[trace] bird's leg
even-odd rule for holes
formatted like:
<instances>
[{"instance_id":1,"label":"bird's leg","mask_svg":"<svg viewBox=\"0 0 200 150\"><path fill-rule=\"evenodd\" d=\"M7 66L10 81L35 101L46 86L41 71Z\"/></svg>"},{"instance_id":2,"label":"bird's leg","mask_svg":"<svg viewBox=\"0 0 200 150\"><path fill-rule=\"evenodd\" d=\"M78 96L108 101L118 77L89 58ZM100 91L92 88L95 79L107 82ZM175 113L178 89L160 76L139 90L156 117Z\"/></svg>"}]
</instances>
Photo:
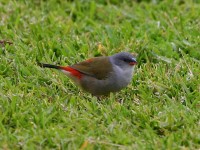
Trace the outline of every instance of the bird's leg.
<instances>
[{"instance_id":1,"label":"bird's leg","mask_svg":"<svg viewBox=\"0 0 200 150\"><path fill-rule=\"evenodd\" d=\"M95 96L96 97L98 102L102 101L101 100L101 96ZM91 95L93 96L95 95Z\"/></svg>"},{"instance_id":2,"label":"bird's leg","mask_svg":"<svg viewBox=\"0 0 200 150\"><path fill-rule=\"evenodd\" d=\"M124 102L124 98L120 98L116 100L121 104L122 106Z\"/></svg>"}]
</instances>

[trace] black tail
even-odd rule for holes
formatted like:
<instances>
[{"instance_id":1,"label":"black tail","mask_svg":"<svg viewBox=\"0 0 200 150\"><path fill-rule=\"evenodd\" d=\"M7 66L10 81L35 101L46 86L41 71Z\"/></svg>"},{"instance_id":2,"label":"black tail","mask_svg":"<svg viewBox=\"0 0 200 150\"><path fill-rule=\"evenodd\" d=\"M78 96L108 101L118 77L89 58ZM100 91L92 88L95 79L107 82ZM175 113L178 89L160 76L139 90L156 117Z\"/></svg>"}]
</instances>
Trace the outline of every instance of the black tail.
<instances>
[{"instance_id":1,"label":"black tail","mask_svg":"<svg viewBox=\"0 0 200 150\"><path fill-rule=\"evenodd\" d=\"M48 64L38 63L39 66L43 68L48 68L61 69L61 67L59 66Z\"/></svg>"}]
</instances>

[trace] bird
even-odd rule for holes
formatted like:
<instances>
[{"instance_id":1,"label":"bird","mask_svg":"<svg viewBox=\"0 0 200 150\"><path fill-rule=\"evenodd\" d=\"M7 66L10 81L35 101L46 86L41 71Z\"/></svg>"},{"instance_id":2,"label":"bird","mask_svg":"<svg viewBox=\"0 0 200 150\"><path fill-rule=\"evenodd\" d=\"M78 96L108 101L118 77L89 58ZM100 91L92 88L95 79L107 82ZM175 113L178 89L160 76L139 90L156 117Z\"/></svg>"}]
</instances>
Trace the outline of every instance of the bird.
<instances>
[{"instance_id":1,"label":"bird","mask_svg":"<svg viewBox=\"0 0 200 150\"><path fill-rule=\"evenodd\" d=\"M51 68L59 70L66 74L75 84L76 85L80 86L83 90L92 94L92 95L97 97L102 96L106 96L110 94L110 93L114 93L119 91L126 87L131 81L133 74L134 68L137 63L136 59L131 53L127 52L120 52L110 56L104 56L94 57L78 63L72 65L66 66L60 66L49 64L43 63L39 63L39 66L43 68Z\"/></svg>"}]
</instances>

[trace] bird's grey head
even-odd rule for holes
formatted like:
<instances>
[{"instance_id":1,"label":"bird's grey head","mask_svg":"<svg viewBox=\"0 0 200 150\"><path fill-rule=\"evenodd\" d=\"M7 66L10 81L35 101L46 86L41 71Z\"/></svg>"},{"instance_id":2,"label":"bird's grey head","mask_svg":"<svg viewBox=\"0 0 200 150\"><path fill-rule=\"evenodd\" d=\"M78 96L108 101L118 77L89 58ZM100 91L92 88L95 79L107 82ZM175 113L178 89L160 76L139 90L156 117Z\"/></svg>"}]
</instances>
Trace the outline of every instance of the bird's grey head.
<instances>
[{"instance_id":1,"label":"bird's grey head","mask_svg":"<svg viewBox=\"0 0 200 150\"><path fill-rule=\"evenodd\" d=\"M131 55L130 53L126 52L121 52L116 54L112 56L111 55L111 60L114 64L119 66L122 67L131 67L137 64L136 58Z\"/></svg>"}]
</instances>

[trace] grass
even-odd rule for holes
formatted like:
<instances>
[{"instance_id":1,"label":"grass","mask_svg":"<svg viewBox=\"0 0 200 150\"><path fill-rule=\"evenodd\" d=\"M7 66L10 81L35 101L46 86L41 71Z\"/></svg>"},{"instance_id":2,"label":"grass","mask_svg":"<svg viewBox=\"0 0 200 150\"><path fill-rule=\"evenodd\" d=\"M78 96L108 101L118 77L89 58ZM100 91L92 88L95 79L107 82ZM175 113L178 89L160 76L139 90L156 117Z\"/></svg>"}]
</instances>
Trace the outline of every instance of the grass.
<instances>
[{"instance_id":1,"label":"grass","mask_svg":"<svg viewBox=\"0 0 200 150\"><path fill-rule=\"evenodd\" d=\"M107 1L102 0L98 2L92 1L80 1L76 0L71 2L55 0L43 1L13 1L1 0L0 5L0 14L1 18L0 25L0 103L0 149L115 149L200 149L200 36L199 32L200 26L200 1L184 0L143 1L139 2L111 0ZM65 65L81 61L90 57L102 55L110 55L120 51L128 51L136 54L138 62L132 82L127 88L116 94L112 94L100 102L89 94L82 92L63 74L54 70L42 69L37 65L37 61Z\"/></svg>"}]
</instances>

